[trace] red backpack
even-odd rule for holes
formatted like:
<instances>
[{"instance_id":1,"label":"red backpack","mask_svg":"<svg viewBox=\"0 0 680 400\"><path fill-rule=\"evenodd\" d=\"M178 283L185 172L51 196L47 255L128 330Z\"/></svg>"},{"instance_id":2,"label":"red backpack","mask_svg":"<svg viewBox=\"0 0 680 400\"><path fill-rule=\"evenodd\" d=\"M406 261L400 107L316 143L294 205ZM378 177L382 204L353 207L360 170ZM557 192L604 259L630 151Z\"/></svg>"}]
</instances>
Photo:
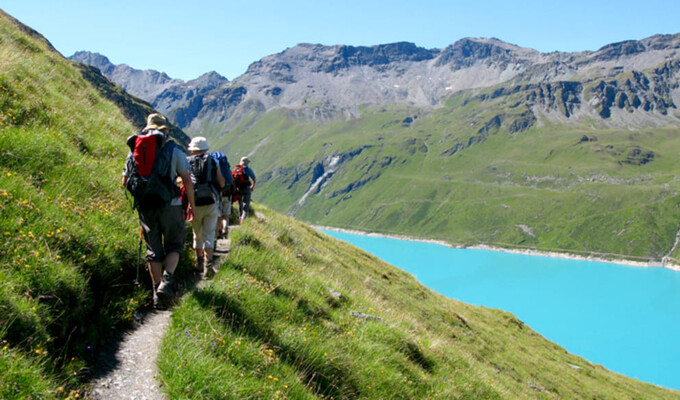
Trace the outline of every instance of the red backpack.
<instances>
[{"instance_id":1,"label":"red backpack","mask_svg":"<svg viewBox=\"0 0 680 400\"><path fill-rule=\"evenodd\" d=\"M135 138L135 142L132 151L137 171L142 176L149 176L151 173L156 156L156 150L162 146L162 138L158 135L137 135Z\"/></svg>"},{"instance_id":2,"label":"red backpack","mask_svg":"<svg viewBox=\"0 0 680 400\"><path fill-rule=\"evenodd\" d=\"M237 164L234 169L232 173L233 179L234 177L234 182L237 187L242 187L250 185L250 180L248 176L245 172L245 167L241 164Z\"/></svg>"},{"instance_id":3,"label":"red backpack","mask_svg":"<svg viewBox=\"0 0 680 400\"><path fill-rule=\"evenodd\" d=\"M128 138L127 144L131 150L126 160L126 167L128 174L126 185L127 190L133 195L135 208L142 210L160 208L166 206L172 198L179 195L179 190L171 176L171 164L172 154L176 145L172 140L168 140L161 134L150 134L142 133Z\"/></svg>"}]
</instances>

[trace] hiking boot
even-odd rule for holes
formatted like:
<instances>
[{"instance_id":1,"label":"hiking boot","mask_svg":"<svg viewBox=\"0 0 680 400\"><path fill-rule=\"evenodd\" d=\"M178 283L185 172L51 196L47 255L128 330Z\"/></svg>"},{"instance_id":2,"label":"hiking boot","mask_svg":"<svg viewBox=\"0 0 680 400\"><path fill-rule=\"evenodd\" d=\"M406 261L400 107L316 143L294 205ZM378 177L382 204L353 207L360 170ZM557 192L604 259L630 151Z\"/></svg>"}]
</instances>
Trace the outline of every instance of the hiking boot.
<instances>
[{"instance_id":1,"label":"hiking boot","mask_svg":"<svg viewBox=\"0 0 680 400\"><path fill-rule=\"evenodd\" d=\"M211 261L206 262L203 275L205 279L210 279L214 276L216 272L214 268L214 264L213 260L209 260Z\"/></svg>"},{"instance_id":2,"label":"hiking boot","mask_svg":"<svg viewBox=\"0 0 680 400\"><path fill-rule=\"evenodd\" d=\"M162 275L162 281L158 287L156 294L158 298L158 302L166 306L175 296L173 288L174 276L166 271Z\"/></svg>"},{"instance_id":3,"label":"hiking boot","mask_svg":"<svg viewBox=\"0 0 680 400\"><path fill-rule=\"evenodd\" d=\"M203 271L204 267L205 260L204 257L197 257L196 260L196 264L194 267L194 272L199 274Z\"/></svg>"},{"instance_id":4,"label":"hiking boot","mask_svg":"<svg viewBox=\"0 0 680 400\"><path fill-rule=\"evenodd\" d=\"M166 310L168 307L167 301L161 300L155 292L153 295L153 308L156 310Z\"/></svg>"},{"instance_id":5,"label":"hiking boot","mask_svg":"<svg viewBox=\"0 0 680 400\"><path fill-rule=\"evenodd\" d=\"M153 300L153 308L157 310L164 310L167 308L165 304L160 300L157 294L157 290L159 285L155 284L153 286L152 302Z\"/></svg>"}]
</instances>

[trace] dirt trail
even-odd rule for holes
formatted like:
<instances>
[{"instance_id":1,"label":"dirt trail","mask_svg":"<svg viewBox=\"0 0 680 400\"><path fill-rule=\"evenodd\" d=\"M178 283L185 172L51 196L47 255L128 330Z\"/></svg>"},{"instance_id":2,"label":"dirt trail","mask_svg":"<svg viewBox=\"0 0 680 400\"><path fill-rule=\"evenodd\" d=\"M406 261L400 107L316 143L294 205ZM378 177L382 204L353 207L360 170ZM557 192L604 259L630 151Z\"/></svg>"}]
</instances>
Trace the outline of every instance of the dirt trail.
<instances>
[{"instance_id":1,"label":"dirt trail","mask_svg":"<svg viewBox=\"0 0 680 400\"><path fill-rule=\"evenodd\" d=\"M123 334L120 340L107 351L102 354L93 372L93 377L89 398L95 400L117 400L121 399L140 400L163 400L167 398L161 389L162 383L157 377L159 373L156 366L156 362L162 339L169 325L172 310L154 311L140 318L141 320L136 328ZM229 239L217 240L215 255L219 257L224 256L228 253L231 244Z\"/></svg>"}]
</instances>

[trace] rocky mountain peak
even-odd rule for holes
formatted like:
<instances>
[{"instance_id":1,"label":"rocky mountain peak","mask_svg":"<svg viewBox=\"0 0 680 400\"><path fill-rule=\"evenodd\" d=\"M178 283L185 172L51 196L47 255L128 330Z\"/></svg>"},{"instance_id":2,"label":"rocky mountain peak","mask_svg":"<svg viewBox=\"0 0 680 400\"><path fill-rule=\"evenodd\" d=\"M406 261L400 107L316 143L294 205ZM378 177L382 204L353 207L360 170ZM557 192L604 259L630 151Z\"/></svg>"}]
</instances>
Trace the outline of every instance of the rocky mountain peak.
<instances>
[{"instance_id":1,"label":"rocky mountain peak","mask_svg":"<svg viewBox=\"0 0 680 400\"><path fill-rule=\"evenodd\" d=\"M593 53L592 57L597 60L606 61L616 60L622 57L629 57L644 53L648 51L667 51L680 48L680 34L674 35L657 35L641 40L629 40L606 45Z\"/></svg>"},{"instance_id":2,"label":"rocky mountain peak","mask_svg":"<svg viewBox=\"0 0 680 400\"><path fill-rule=\"evenodd\" d=\"M116 66L105 56L99 53L95 53L87 51L78 51L69 57L70 60L93 66L99 69L103 75L112 73Z\"/></svg>"},{"instance_id":3,"label":"rocky mountain peak","mask_svg":"<svg viewBox=\"0 0 680 400\"><path fill-rule=\"evenodd\" d=\"M513 61L538 58L540 55L539 51L519 47L494 38L464 38L446 47L441 53L436 64L437 66L450 65L452 69L468 68L480 61L487 63L495 63L506 64Z\"/></svg>"},{"instance_id":4,"label":"rocky mountain peak","mask_svg":"<svg viewBox=\"0 0 680 400\"><path fill-rule=\"evenodd\" d=\"M354 46L344 45L326 46L318 44L299 44L280 53L267 57L250 65L246 73L259 73L272 68L279 70L300 67L308 68L311 72L330 73L356 66L383 66L388 64L411 61L418 62L433 59L440 53L438 49L429 50L408 42L399 42L389 44L370 46Z\"/></svg>"},{"instance_id":5,"label":"rocky mountain peak","mask_svg":"<svg viewBox=\"0 0 680 400\"><path fill-rule=\"evenodd\" d=\"M209 87L214 88L229 82L229 80L218 73L214 71L210 71L193 80L187 82L188 85L204 87Z\"/></svg>"}]
</instances>

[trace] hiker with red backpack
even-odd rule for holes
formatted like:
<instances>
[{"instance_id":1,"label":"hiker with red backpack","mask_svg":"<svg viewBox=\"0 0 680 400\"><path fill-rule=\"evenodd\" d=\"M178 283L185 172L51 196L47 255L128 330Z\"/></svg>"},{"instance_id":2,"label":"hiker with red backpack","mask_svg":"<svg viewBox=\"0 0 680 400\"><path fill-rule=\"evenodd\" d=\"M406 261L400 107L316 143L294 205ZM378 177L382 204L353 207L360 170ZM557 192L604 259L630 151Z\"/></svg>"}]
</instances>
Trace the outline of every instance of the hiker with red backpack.
<instances>
[{"instance_id":1,"label":"hiker with red backpack","mask_svg":"<svg viewBox=\"0 0 680 400\"><path fill-rule=\"evenodd\" d=\"M220 199L220 193L217 189L225 186L225 180L219 167L212 156L208 153L209 147L207 139L203 137L194 137L187 148L193 154L188 159L191 169L191 180L193 184L194 198L196 207L194 211L195 215L193 221L191 221L194 233L193 238L193 245L196 255L196 272L202 272L205 278L210 278L215 274L213 257L214 251L215 235L219 213Z\"/></svg>"},{"instance_id":2,"label":"hiker with red backpack","mask_svg":"<svg viewBox=\"0 0 680 400\"><path fill-rule=\"evenodd\" d=\"M185 229L179 190L175 182L178 175L181 179L188 192L188 217L193 218L195 206L189 163L180 147L167 136L170 130L168 120L161 114L154 113L147 116L147 124L141 133L129 137L126 142L130 149L123 174L122 183L133 196L134 206L137 210L147 248L146 257L153 286L153 303L155 308L166 308L175 296L173 285L175 270L184 247Z\"/></svg>"},{"instance_id":3,"label":"hiker with red backpack","mask_svg":"<svg viewBox=\"0 0 680 400\"><path fill-rule=\"evenodd\" d=\"M247 217L250 210L251 195L256 183L256 178L252 169L248 166L250 162L249 157L245 156L241 158L239 165L238 163L232 172L236 192L238 196L239 212L239 224Z\"/></svg>"}]
</instances>

